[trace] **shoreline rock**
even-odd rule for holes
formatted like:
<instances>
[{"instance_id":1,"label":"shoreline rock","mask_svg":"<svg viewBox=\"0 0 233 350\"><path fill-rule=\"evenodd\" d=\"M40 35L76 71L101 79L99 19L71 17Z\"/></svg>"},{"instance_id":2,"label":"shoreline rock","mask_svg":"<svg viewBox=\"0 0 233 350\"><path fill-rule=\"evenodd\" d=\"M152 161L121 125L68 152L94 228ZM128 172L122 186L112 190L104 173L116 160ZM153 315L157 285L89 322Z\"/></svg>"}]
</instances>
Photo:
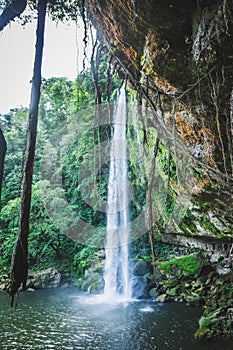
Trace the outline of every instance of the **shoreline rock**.
<instances>
[{"instance_id":1,"label":"shoreline rock","mask_svg":"<svg viewBox=\"0 0 233 350\"><path fill-rule=\"evenodd\" d=\"M26 287L27 290L32 290L51 288L56 288L60 286L61 282L61 274L53 267L47 269L39 271L29 271L28 273L28 277ZM1 276L0 277L0 290L7 290L8 287L10 282L10 276L9 274L5 274Z\"/></svg>"},{"instance_id":2,"label":"shoreline rock","mask_svg":"<svg viewBox=\"0 0 233 350\"><path fill-rule=\"evenodd\" d=\"M223 261L217 264L202 264L202 265L197 276L183 274L181 270L177 276L171 275L167 275L165 280L159 281L156 290L157 295L154 299L158 302L169 302L173 301L178 302L184 302L188 305L193 306L201 306L203 309L203 313L199 320L199 328L195 334L196 338L202 337L209 338L233 338L233 308L232 304L233 298L233 288L232 284L233 280L233 273L232 268L233 262L228 260L227 263L227 268L225 271L225 262Z\"/></svg>"}]
</instances>

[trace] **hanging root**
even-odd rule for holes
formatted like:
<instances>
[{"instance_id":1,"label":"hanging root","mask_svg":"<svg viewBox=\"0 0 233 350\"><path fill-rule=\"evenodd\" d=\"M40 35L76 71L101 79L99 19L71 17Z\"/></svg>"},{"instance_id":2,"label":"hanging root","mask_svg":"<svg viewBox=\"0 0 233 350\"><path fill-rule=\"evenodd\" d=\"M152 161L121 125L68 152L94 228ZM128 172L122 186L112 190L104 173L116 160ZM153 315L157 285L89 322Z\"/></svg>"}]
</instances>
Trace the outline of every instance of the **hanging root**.
<instances>
[{"instance_id":1,"label":"hanging root","mask_svg":"<svg viewBox=\"0 0 233 350\"><path fill-rule=\"evenodd\" d=\"M0 130L0 151L1 149L0 158L0 212L1 210L1 194L2 184L4 168L4 162L5 156L7 149L7 144L4 136L1 129Z\"/></svg>"},{"instance_id":2,"label":"hanging root","mask_svg":"<svg viewBox=\"0 0 233 350\"><path fill-rule=\"evenodd\" d=\"M83 71L85 71L85 65L87 57L87 47L88 41L87 28L87 24L85 8L85 0L82 0L81 7L81 16L83 21L84 27L84 36L83 40L84 44L84 50L83 67Z\"/></svg>"},{"instance_id":3,"label":"hanging root","mask_svg":"<svg viewBox=\"0 0 233 350\"><path fill-rule=\"evenodd\" d=\"M167 183L167 187L165 199L165 203L168 205L169 190L170 186L171 172L171 161L172 157L170 147L168 150L168 159L167 168L168 176Z\"/></svg>"},{"instance_id":4,"label":"hanging root","mask_svg":"<svg viewBox=\"0 0 233 350\"><path fill-rule=\"evenodd\" d=\"M99 44L98 38L97 38L93 46L92 54L91 59L91 69L94 81L96 97L96 102L99 106L100 105L102 101L101 97L101 93L99 85L99 67L101 55L101 52L103 48L103 46L101 42ZM98 43L98 47L97 45Z\"/></svg>"},{"instance_id":5,"label":"hanging root","mask_svg":"<svg viewBox=\"0 0 233 350\"><path fill-rule=\"evenodd\" d=\"M148 186L148 190L149 210L149 225L150 223L149 238L151 247L152 259L153 277L155 281L156 267L156 257L154 240L154 236L152 228L153 220L152 201L152 192L154 180L155 171L156 167L156 158L158 153L160 140L158 135L155 143L153 155L152 164L150 172L150 180Z\"/></svg>"},{"instance_id":6,"label":"hanging root","mask_svg":"<svg viewBox=\"0 0 233 350\"><path fill-rule=\"evenodd\" d=\"M218 100L219 102L220 83L217 73L216 74L216 84L211 74L209 75L210 81L210 86L211 96L213 103L215 107L215 118L217 129L221 147L221 151L223 160L224 169L226 177L227 184L228 184L228 180L227 163L227 156L225 150L222 132L221 129L220 120L219 109Z\"/></svg>"},{"instance_id":7,"label":"hanging root","mask_svg":"<svg viewBox=\"0 0 233 350\"><path fill-rule=\"evenodd\" d=\"M112 66L113 56L111 53L109 58L107 72L106 91L106 99L109 103L110 99L111 85L112 79L111 68Z\"/></svg>"},{"instance_id":8,"label":"hanging root","mask_svg":"<svg viewBox=\"0 0 233 350\"><path fill-rule=\"evenodd\" d=\"M26 284L28 271L28 267L26 250L22 243L19 239L17 239L15 244L14 249L12 260L11 274L11 278L9 286L7 290L8 293L11 298L11 302L10 305L13 306L14 304L14 299L15 295L18 291L21 286L21 284L24 291L26 288Z\"/></svg>"}]
</instances>

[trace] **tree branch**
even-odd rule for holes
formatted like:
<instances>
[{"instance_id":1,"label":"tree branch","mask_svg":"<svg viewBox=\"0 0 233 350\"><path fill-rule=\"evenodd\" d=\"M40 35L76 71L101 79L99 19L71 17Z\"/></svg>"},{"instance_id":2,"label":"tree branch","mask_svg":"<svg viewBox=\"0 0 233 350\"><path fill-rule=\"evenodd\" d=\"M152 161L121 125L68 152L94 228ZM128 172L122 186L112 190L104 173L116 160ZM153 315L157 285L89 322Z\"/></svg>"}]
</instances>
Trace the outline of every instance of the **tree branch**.
<instances>
[{"instance_id":1,"label":"tree branch","mask_svg":"<svg viewBox=\"0 0 233 350\"><path fill-rule=\"evenodd\" d=\"M12 21L15 17L19 17L22 14L26 7L27 3L27 1L25 0L13 0L5 9L0 16L0 31L2 31L6 25Z\"/></svg>"}]
</instances>

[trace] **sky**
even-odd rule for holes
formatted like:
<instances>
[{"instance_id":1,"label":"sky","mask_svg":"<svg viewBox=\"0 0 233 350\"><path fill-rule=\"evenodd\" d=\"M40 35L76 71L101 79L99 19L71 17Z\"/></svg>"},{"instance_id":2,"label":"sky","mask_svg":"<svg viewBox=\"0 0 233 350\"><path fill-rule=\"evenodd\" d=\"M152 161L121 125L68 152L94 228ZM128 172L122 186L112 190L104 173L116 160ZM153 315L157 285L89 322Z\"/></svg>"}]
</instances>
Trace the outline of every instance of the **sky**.
<instances>
[{"instance_id":1,"label":"sky","mask_svg":"<svg viewBox=\"0 0 233 350\"><path fill-rule=\"evenodd\" d=\"M29 104L30 90L31 86L30 81L32 77L35 50L36 30L36 24L27 24L24 29L19 23L12 23L6 27L0 35L0 114L8 113L11 108L23 106L27 108ZM65 76L71 80L75 79L78 73L82 68L83 46L83 27L81 23L77 29L74 22L67 24L60 23L57 25L48 18L47 19L45 33L44 53L42 71L43 78L48 78L53 76L58 77Z\"/></svg>"}]
</instances>

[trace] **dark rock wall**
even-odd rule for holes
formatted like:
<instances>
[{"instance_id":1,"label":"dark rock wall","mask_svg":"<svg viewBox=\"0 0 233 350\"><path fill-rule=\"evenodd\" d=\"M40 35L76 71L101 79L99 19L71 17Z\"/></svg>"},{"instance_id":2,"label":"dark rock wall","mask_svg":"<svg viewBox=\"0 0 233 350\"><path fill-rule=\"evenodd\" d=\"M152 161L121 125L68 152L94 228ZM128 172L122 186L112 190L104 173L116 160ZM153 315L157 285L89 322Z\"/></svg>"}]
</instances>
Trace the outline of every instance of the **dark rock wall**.
<instances>
[{"instance_id":1,"label":"dark rock wall","mask_svg":"<svg viewBox=\"0 0 233 350\"><path fill-rule=\"evenodd\" d=\"M107 41L116 58L125 70L132 84L140 93L151 109L156 120L156 125L167 130L171 130L175 127L178 136L176 144L180 147L185 147L192 162L193 168L204 170L204 174L194 181L192 185L193 200L190 206L193 221L199 221L199 225L194 225L194 235L206 235L221 235L231 237L233 220L232 214L233 204L232 193L233 153L232 149L233 127L233 5L231 0L216 1L198 0L134 0L88 0L86 4L93 23L102 37ZM211 223L208 230L205 225L199 226L202 219ZM195 213L197 207L199 211L198 217Z\"/></svg>"}]
</instances>

